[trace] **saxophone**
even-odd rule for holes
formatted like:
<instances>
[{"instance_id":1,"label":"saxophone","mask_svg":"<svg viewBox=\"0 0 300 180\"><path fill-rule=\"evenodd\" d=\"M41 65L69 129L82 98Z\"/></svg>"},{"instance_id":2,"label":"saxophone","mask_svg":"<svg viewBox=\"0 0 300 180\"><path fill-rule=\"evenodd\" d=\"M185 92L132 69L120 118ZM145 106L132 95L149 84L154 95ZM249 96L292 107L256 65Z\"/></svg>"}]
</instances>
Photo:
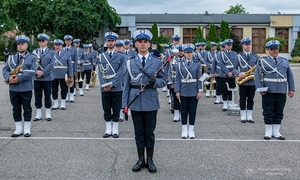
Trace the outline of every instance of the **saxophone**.
<instances>
[{"instance_id":1,"label":"saxophone","mask_svg":"<svg viewBox=\"0 0 300 180\"><path fill-rule=\"evenodd\" d=\"M250 80L254 79L254 75L253 72L255 71L256 65L255 65L251 68L246 72L245 71L244 78L241 78L237 77L236 80L236 84L241 85Z\"/></svg>"}]
</instances>

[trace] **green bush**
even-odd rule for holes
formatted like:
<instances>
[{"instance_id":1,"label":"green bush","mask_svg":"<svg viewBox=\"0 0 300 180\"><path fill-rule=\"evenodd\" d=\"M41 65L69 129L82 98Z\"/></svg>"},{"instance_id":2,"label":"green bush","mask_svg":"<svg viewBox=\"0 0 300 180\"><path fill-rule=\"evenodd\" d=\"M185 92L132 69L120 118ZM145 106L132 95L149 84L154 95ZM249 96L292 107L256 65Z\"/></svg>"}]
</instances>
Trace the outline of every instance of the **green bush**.
<instances>
[{"instance_id":1,"label":"green bush","mask_svg":"<svg viewBox=\"0 0 300 180\"><path fill-rule=\"evenodd\" d=\"M0 61L4 61L4 55L2 56L0 56Z\"/></svg>"},{"instance_id":2,"label":"green bush","mask_svg":"<svg viewBox=\"0 0 300 180\"><path fill-rule=\"evenodd\" d=\"M294 63L300 63L300 56L296 56L292 58L291 62Z\"/></svg>"},{"instance_id":3,"label":"green bush","mask_svg":"<svg viewBox=\"0 0 300 180\"><path fill-rule=\"evenodd\" d=\"M291 57L294 57L292 58L299 56L300 56L300 38L297 38L295 42L294 48L291 53Z\"/></svg>"}]
</instances>

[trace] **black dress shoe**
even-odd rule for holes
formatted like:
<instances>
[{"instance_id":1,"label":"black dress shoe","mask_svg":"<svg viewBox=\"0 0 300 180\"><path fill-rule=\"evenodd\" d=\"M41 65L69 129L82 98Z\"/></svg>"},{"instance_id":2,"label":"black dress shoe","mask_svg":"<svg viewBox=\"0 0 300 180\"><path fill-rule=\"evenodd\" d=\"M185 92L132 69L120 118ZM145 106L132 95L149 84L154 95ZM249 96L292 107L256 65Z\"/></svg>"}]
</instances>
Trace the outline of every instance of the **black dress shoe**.
<instances>
[{"instance_id":1,"label":"black dress shoe","mask_svg":"<svg viewBox=\"0 0 300 180\"><path fill-rule=\"evenodd\" d=\"M119 122L123 122L125 120L123 118L119 118Z\"/></svg>"},{"instance_id":2,"label":"black dress shoe","mask_svg":"<svg viewBox=\"0 0 300 180\"><path fill-rule=\"evenodd\" d=\"M241 120L242 123L246 123L248 121L244 120Z\"/></svg>"},{"instance_id":3,"label":"black dress shoe","mask_svg":"<svg viewBox=\"0 0 300 180\"><path fill-rule=\"evenodd\" d=\"M20 134L12 134L11 137L18 137L24 134L22 133Z\"/></svg>"},{"instance_id":4,"label":"black dress shoe","mask_svg":"<svg viewBox=\"0 0 300 180\"><path fill-rule=\"evenodd\" d=\"M64 101L67 102L69 102L69 100Z\"/></svg>"},{"instance_id":5,"label":"black dress shoe","mask_svg":"<svg viewBox=\"0 0 300 180\"><path fill-rule=\"evenodd\" d=\"M51 110L55 110L59 109L59 107L52 107Z\"/></svg>"},{"instance_id":6,"label":"black dress shoe","mask_svg":"<svg viewBox=\"0 0 300 180\"><path fill-rule=\"evenodd\" d=\"M219 102L214 102L214 104L222 104Z\"/></svg>"},{"instance_id":7,"label":"black dress shoe","mask_svg":"<svg viewBox=\"0 0 300 180\"><path fill-rule=\"evenodd\" d=\"M209 98L209 96L206 96L206 98Z\"/></svg>"},{"instance_id":8,"label":"black dress shoe","mask_svg":"<svg viewBox=\"0 0 300 180\"><path fill-rule=\"evenodd\" d=\"M152 158L147 158L147 160L146 167L147 167L149 172L152 173L156 173L157 169L156 171L156 166L155 166L153 161Z\"/></svg>"},{"instance_id":9,"label":"black dress shoe","mask_svg":"<svg viewBox=\"0 0 300 180\"><path fill-rule=\"evenodd\" d=\"M281 140L285 140L285 137L281 136L277 137L272 136L276 139Z\"/></svg>"},{"instance_id":10,"label":"black dress shoe","mask_svg":"<svg viewBox=\"0 0 300 180\"><path fill-rule=\"evenodd\" d=\"M268 136L264 136L265 141L266 140L270 140L272 138Z\"/></svg>"},{"instance_id":11,"label":"black dress shoe","mask_svg":"<svg viewBox=\"0 0 300 180\"><path fill-rule=\"evenodd\" d=\"M111 136L111 134L108 134L106 132L103 136L103 138L107 138Z\"/></svg>"},{"instance_id":12,"label":"black dress shoe","mask_svg":"<svg viewBox=\"0 0 300 180\"><path fill-rule=\"evenodd\" d=\"M224 107L222 111L227 111L226 107L225 109Z\"/></svg>"},{"instance_id":13,"label":"black dress shoe","mask_svg":"<svg viewBox=\"0 0 300 180\"><path fill-rule=\"evenodd\" d=\"M118 138L120 136L117 134L113 134L112 137L114 138Z\"/></svg>"},{"instance_id":14,"label":"black dress shoe","mask_svg":"<svg viewBox=\"0 0 300 180\"><path fill-rule=\"evenodd\" d=\"M61 107L61 110L65 110L66 108L65 107Z\"/></svg>"},{"instance_id":15,"label":"black dress shoe","mask_svg":"<svg viewBox=\"0 0 300 180\"><path fill-rule=\"evenodd\" d=\"M28 133L27 133L23 135L25 136L23 137L30 137L32 135Z\"/></svg>"},{"instance_id":16,"label":"black dress shoe","mask_svg":"<svg viewBox=\"0 0 300 180\"><path fill-rule=\"evenodd\" d=\"M182 139L187 139L187 137L183 136L182 135Z\"/></svg>"},{"instance_id":17,"label":"black dress shoe","mask_svg":"<svg viewBox=\"0 0 300 180\"><path fill-rule=\"evenodd\" d=\"M51 118L46 118L46 121L51 121L53 119Z\"/></svg>"},{"instance_id":18,"label":"black dress shoe","mask_svg":"<svg viewBox=\"0 0 300 180\"><path fill-rule=\"evenodd\" d=\"M254 123L254 121L252 120L248 120L249 123Z\"/></svg>"},{"instance_id":19,"label":"black dress shoe","mask_svg":"<svg viewBox=\"0 0 300 180\"><path fill-rule=\"evenodd\" d=\"M36 118L32 121L37 121L42 120L42 118Z\"/></svg>"},{"instance_id":20,"label":"black dress shoe","mask_svg":"<svg viewBox=\"0 0 300 180\"><path fill-rule=\"evenodd\" d=\"M80 96L84 96L84 94L80 94Z\"/></svg>"},{"instance_id":21,"label":"black dress shoe","mask_svg":"<svg viewBox=\"0 0 300 180\"><path fill-rule=\"evenodd\" d=\"M145 162L145 161L144 157L140 157L136 164L133 166L132 171L135 172L139 172L141 169L142 168L146 167Z\"/></svg>"},{"instance_id":22,"label":"black dress shoe","mask_svg":"<svg viewBox=\"0 0 300 180\"><path fill-rule=\"evenodd\" d=\"M74 103L74 100L70 100L70 103Z\"/></svg>"}]
</instances>

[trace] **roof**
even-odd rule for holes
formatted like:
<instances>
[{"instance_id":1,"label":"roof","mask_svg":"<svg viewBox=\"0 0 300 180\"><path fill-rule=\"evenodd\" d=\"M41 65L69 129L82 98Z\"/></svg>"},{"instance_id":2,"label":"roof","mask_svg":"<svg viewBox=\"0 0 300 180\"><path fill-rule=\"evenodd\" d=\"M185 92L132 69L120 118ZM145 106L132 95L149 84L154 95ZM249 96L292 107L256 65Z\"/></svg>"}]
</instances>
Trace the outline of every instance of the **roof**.
<instances>
[{"instance_id":1,"label":"roof","mask_svg":"<svg viewBox=\"0 0 300 180\"><path fill-rule=\"evenodd\" d=\"M231 24L270 24L270 16L275 16L278 14L206 14L152 14L119 14L122 16L135 16L136 18L136 24L147 24L151 23L156 22L159 24L208 24L212 23L215 24L219 24L222 20L226 21ZM285 15L286 17L286 14L281 14L282 16Z\"/></svg>"}]
</instances>

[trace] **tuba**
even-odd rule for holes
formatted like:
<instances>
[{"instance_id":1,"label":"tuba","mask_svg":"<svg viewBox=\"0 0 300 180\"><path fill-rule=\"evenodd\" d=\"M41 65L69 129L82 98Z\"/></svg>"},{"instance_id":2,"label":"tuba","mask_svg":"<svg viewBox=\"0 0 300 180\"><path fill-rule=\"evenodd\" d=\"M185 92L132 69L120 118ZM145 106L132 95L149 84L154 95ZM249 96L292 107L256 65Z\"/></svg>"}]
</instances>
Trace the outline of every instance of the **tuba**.
<instances>
[{"instance_id":1,"label":"tuba","mask_svg":"<svg viewBox=\"0 0 300 180\"><path fill-rule=\"evenodd\" d=\"M236 84L241 85L250 80L254 79L254 75L253 72L255 71L256 65L255 65L251 68L246 72L245 71L244 78L241 78L237 77L236 80Z\"/></svg>"},{"instance_id":2,"label":"tuba","mask_svg":"<svg viewBox=\"0 0 300 180\"><path fill-rule=\"evenodd\" d=\"M89 87L94 87L96 83L97 77L97 72L96 71L92 71L91 74L91 79L89 85Z\"/></svg>"}]
</instances>

